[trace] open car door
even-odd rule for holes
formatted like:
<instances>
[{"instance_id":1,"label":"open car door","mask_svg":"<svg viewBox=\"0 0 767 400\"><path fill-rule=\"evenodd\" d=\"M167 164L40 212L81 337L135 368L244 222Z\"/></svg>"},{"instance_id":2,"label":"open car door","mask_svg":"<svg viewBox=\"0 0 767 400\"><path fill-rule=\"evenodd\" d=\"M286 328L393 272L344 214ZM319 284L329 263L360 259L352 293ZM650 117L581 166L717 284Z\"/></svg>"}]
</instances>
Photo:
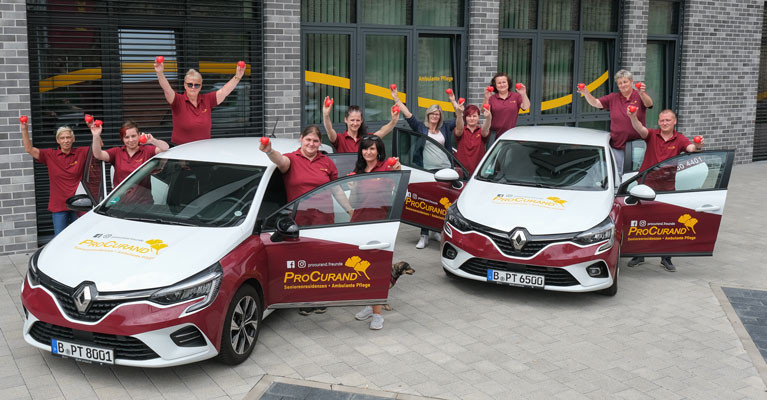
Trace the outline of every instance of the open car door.
<instances>
[{"instance_id":1,"label":"open car door","mask_svg":"<svg viewBox=\"0 0 767 400\"><path fill-rule=\"evenodd\" d=\"M86 166L83 170L81 180L75 195L67 199L67 207L74 211L83 212L88 211L103 200L108 192L106 185L107 178L106 173L106 163L95 158L90 148L85 161Z\"/></svg>"},{"instance_id":2,"label":"open car door","mask_svg":"<svg viewBox=\"0 0 767 400\"><path fill-rule=\"evenodd\" d=\"M338 179L310 191L276 211L265 219L260 238L265 247L269 267L267 280L269 288L266 301L270 308L279 308L379 304L386 303L391 275L393 252L410 171L393 171L361 174ZM351 216L347 211L350 205L353 210Z\"/></svg>"},{"instance_id":3,"label":"open car door","mask_svg":"<svg viewBox=\"0 0 767 400\"><path fill-rule=\"evenodd\" d=\"M638 174L621 185L616 200L621 204L620 223L622 233L621 256L699 256L712 255L718 233L726 198L729 179L734 158L734 150L682 154L659 163ZM654 191L654 200L640 199L628 193L638 185L645 185L651 189L645 197L651 198Z\"/></svg>"},{"instance_id":4,"label":"open car door","mask_svg":"<svg viewBox=\"0 0 767 400\"><path fill-rule=\"evenodd\" d=\"M450 152L437 142L425 135L405 129L395 128L394 133L393 156L398 157L403 168L411 171L410 181L402 215L402 222L436 231L442 230L447 209L457 198L469 177L469 173L452 154L452 148ZM435 172L449 168L457 173L458 179L452 182L440 182L435 179Z\"/></svg>"}]
</instances>

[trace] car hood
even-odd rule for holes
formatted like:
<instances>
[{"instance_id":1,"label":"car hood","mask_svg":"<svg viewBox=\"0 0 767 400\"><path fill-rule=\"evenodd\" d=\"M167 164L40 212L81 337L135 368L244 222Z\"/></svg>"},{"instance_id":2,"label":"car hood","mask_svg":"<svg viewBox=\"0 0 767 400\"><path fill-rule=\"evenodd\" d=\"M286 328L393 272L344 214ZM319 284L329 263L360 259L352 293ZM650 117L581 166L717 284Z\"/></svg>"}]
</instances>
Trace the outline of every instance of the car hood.
<instances>
[{"instance_id":1,"label":"car hood","mask_svg":"<svg viewBox=\"0 0 767 400\"><path fill-rule=\"evenodd\" d=\"M209 228L169 225L123 220L90 212L77 220L46 245L38 260L38 269L47 276L70 287L75 287L84 281L93 281L100 292L125 291L164 287L180 281L208 267L218 261L242 240L243 231L242 227L222 228Z\"/></svg>"},{"instance_id":2,"label":"car hood","mask_svg":"<svg viewBox=\"0 0 767 400\"><path fill-rule=\"evenodd\" d=\"M580 232L593 227L603 221L609 215L614 198L611 190L597 191L562 190L508 185L485 182L473 178L458 198L458 209L464 217L479 224L503 231L509 231L518 227L526 228L530 234L539 235Z\"/></svg>"}]
</instances>

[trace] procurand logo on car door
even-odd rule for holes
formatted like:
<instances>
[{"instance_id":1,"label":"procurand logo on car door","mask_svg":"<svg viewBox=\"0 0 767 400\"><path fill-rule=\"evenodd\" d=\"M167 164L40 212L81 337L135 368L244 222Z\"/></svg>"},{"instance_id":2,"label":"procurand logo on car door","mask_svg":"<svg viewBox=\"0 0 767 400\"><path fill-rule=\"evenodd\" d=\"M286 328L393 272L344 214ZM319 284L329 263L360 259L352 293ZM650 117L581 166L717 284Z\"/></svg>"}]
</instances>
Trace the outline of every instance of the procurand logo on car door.
<instances>
[{"instance_id":1,"label":"procurand logo on car door","mask_svg":"<svg viewBox=\"0 0 767 400\"><path fill-rule=\"evenodd\" d=\"M696 239L695 225L699 222L697 218L695 218L688 214L683 214L675 221L661 221L655 222L644 220L631 220L627 238L630 241L678 240L687 241L691 241Z\"/></svg>"},{"instance_id":2,"label":"procurand logo on car door","mask_svg":"<svg viewBox=\"0 0 767 400\"><path fill-rule=\"evenodd\" d=\"M289 290L314 289L357 288L368 288L372 285L369 283L370 278L367 272L371 264L369 261L364 260L357 256L348 257L344 263L334 262L307 264L303 259L296 263L290 260L286 263L289 270L285 272L283 280L284 289ZM294 269L296 264L301 268L309 268L321 266L336 267L341 266L346 267L341 271L311 270L302 269L294 271L289 271ZM300 267L302 260L305 267Z\"/></svg>"}]
</instances>

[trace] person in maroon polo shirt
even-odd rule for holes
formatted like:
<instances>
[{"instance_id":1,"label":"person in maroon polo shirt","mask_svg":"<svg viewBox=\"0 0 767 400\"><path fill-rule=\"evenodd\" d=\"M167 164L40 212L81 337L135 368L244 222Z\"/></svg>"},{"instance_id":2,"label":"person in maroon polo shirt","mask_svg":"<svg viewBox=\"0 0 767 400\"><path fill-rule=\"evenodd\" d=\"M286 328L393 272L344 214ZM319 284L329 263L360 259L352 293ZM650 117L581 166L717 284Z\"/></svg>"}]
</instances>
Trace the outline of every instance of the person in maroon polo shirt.
<instances>
[{"instance_id":1,"label":"person in maroon polo shirt","mask_svg":"<svg viewBox=\"0 0 767 400\"><path fill-rule=\"evenodd\" d=\"M287 195L287 201L291 202L305 193L315 188L338 178L337 168L331 159L318 151L321 143L321 130L315 125L310 125L301 132L300 139L301 147L294 152L283 154L272 148L271 142L261 143L259 147L277 167L282 173ZM334 223L333 201L329 192L327 196L318 195L301 203L295 217L296 224L301 226L325 225ZM332 195L341 206L353 217L353 209L348 199L340 188L336 187ZM324 313L327 308L303 308L298 311L303 315L308 315L313 312Z\"/></svg>"},{"instance_id":2,"label":"person in maroon polo shirt","mask_svg":"<svg viewBox=\"0 0 767 400\"><path fill-rule=\"evenodd\" d=\"M382 204L389 203L390 195L395 189L394 181L388 178L380 178L373 180L350 183L351 188L350 201L355 210L350 222L372 221L386 219L389 213L389 207L382 207ZM353 173L358 174L387 171L401 170L401 165L396 157L394 165L388 165L386 157L385 146L380 137L369 135L362 138L359 143L358 156ZM373 317L369 327L373 330L379 330L383 328L382 304L365 307L355 315L356 319L361 321ZM382 197L389 195L388 199Z\"/></svg>"},{"instance_id":3,"label":"person in maroon polo shirt","mask_svg":"<svg viewBox=\"0 0 767 400\"><path fill-rule=\"evenodd\" d=\"M203 80L201 73L191 68L186 74L184 80L185 92L181 94L174 91L164 74L164 63L155 63L154 66L160 86L163 90L165 97L171 108L173 128L171 140L173 144L178 145L199 140L210 139L212 123L211 113L213 108L222 103L230 93L234 90L244 74L246 68L237 66L235 76L231 79L219 90L200 95Z\"/></svg>"},{"instance_id":4,"label":"person in maroon polo shirt","mask_svg":"<svg viewBox=\"0 0 767 400\"><path fill-rule=\"evenodd\" d=\"M333 129L330 117L330 112L333 104L328 102L330 98L326 97L323 106L323 122L330 142L336 152L341 153L357 152L359 140L364 136L368 135L361 108L355 105L349 106L346 111L344 121L346 125L346 131L339 134ZM377 131L371 134L382 138L392 131L399 118L399 111L391 110L391 120Z\"/></svg>"},{"instance_id":5,"label":"person in maroon polo shirt","mask_svg":"<svg viewBox=\"0 0 767 400\"><path fill-rule=\"evenodd\" d=\"M700 143L693 144L682 134L674 130L677 120L674 112L668 108L660 112L658 120L659 129L648 129L639 121L637 115L638 111L632 112L627 109L627 114L631 120L632 126L646 143L646 149L640 169L640 173L652 166L684 152L692 153L701 151L704 143L701 137ZM664 171L660 170L656 173L648 174L643 183L658 191L675 191L675 182L676 166L671 165L671 170ZM677 271L670 257L661 257L661 265L670 272ZM628 266L633 267L645 261L643 257L634 257L629 261Z\"/></svg>"},{"instance_id":6,"label":"person in maroon polo shirt","mask_svg":"<svg viewBox=\"0 0 767 400\"><path fill-rule=\"evenodd\" d=\"M493 92L485 91L483 104L489 104L493 117L490 129L493 134L490 144L507 131L516 126L518 117L520 110L528 110L530 107L530 101L526 93L526 86L522 84L516 92L510 92L510 78L504 73L498 73L492 78L490 83L494 90Z\"/></svg>"},{"instance_id":7,"label":"person in maroon polo shirt","mask_svg":"<svg viewBox=\"0 0 767 400\"><path fill-rule=\"evenodd\" d=\"M459 104L451 97L454 108L462 110L462 117L458 117L455 130L456 144L456 158L464 165L471 175L479 164L485 152L486 145L488 140L492 121L492 114L490 110L483 108L484 112L485 120L481 128L479 125L479 107L472 105L463 106Z\"/></svg>"},{"instance_id":8,"label":"person in maroon polo shirt","mask_svg":"<svg viewBox=\"0 0 767 400\"><path fill-rule=\"evenodd\" d=\"M627 107L632 105L638 107L637 116L642 125L646 125L646 110L653 107L653 102L646 90L646 85L642 82L638 91L635 87L632 73L626 70L620 69L614 76L619 91L603 96L598 99L591 95L587 87L576 91L583 95L589 104L594 107L610 111L610 144L618 169L618 175L616 181L616 185L621 182L625 157L625 142L640 139L627 115Z\"/></svg>"},{"instance_id":9,"label":"person in maroon polo shirt","mask_svg":"<svg viewBox=\"0 0 767 400\"><path fill-rule=\"evenodd\" d=\"M28 123L21 123L22 137L25 151L37 161L47 166L49 177L50 193L48 209L52 214L54 230L54 237L72 223L78 217L77 213L67 208L66 200L74 195L82 178L89 147L81 147L73 148L75 136L71 128L64 126L57 129L56 140L59 145L59 149L40 149L33 146L29 136Z\"/></svg>"},{"instance_id":10,"label":"person in maroon polo shirt","mask_svg":"<svg viewBox=\"0 0 767 400\"><path fill-rule=\"evenodd\" d=\"M102 141L100 136L102 132L102 126L91 125L91 132L93 136L92 149L95 158L112 164L115 170L113 178L113 183L115 187L121 182L132 172L150 158L155 155L167 150L169 146L165 141L154 138L151 134L145 134L147 139L147 144L140 144L139 139L140 135L137 125L131 121L126 121L122 126L119 133L124 145L120 147L115 147L105 151L102 148Z\"/></svg>"}]
</instances>

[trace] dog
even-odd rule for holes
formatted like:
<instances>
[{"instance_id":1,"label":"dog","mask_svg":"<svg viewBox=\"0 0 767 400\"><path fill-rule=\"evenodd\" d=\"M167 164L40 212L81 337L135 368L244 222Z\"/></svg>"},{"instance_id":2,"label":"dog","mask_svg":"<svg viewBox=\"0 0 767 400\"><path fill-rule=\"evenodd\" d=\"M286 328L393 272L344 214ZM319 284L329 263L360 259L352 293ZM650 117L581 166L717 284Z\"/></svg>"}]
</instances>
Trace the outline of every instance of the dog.
<instances>
[{"instance_id":1,"label":"dog","mask_svg":"<svg viewBox=\"0 0 767 400\"><path fill-rule=\"evenodd\" d=\"M398 279L403 275L413 275L415 271L407 262L401 261L392 265L392 270L390 280L390 289L394 287ZM391 311L392 309L390 305L386 304L382 307L387 311Z\"/></svg>"}]
</instances>

